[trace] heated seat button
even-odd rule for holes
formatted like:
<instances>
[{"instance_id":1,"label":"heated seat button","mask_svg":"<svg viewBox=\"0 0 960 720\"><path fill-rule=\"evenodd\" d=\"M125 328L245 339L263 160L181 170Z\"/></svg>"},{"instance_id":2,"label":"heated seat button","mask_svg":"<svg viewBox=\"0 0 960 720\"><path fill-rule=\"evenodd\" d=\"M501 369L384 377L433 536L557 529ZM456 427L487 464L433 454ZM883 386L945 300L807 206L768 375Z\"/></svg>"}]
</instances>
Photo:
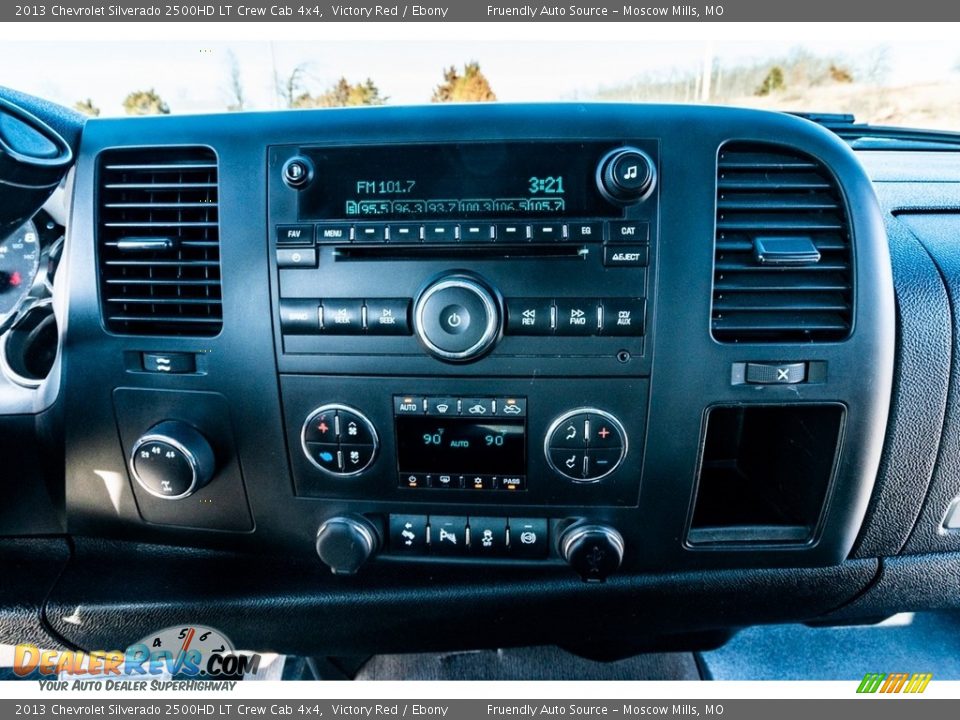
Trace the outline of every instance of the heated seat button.
<instances>
[{"instance_id":1,"label":"heated seat button","mask_svg":"<svg viewBox=\"0 0 960 720\"><path fill-rule=\"evenodd\" d=\"M305 446L308 456L313 463L322 469L332 473L340 473L342 470L340 450L336 444L306 442Z\"/></svg>"},{"instance_id":2,"label":"heated seat button","mask_svg":"<svg viewBox=\"0 0 960 720\"><path fill-rule=\"evenodd\" d=\"M410 299L369 299L365 301L366 311L366 325L369 333L379 335L410 335L409 313Z\"/></svg>"},{"instance_id":3,"label":"heated seat button","mask_svg":"<svg viewBox=\"0 0 960 720\"><path fill-rule=\"evenodd\" d=\"M591 299L575 298L571 299L557 299L556 304L556 335L579 336L597 335L599 327L599 306L597 300Z\"/></svg>"},{"instance_id":4,"label":"heated seat button","mask_svg":"<svg viewBox=\"0 0 960 720\"><path fill-rule=\"evenodd\" d=\"M553 303L551 299L535 298L515 298L506 300L507 319L506 324L506 333L516 335L548 335L553 334Z\"/></svg>"},{"instance_id":5,"label":"heated seat button","mask_svg":"<svg viewBox=\"0 0 960 720\"><path fill-rule=\"evenodd\" d=\"M471 554L483 557L499 557L505 555L507 550L507 520L503 518L481 517L469 517L470 541L469 549Z\"/></svg>"},{"instance_id":6,"label":"heated seat button","mask_svg":"<svg viewBox=\"0 0 960 720\"><path fill-rule=\"evenodd\" d=\"M645 331L645 300L641 299L617 298L607 298L602 300L602 334L610 336L642 336Z\"/></svg>"},{"instance_id":7,"label":"heated seat button","mask_svg":"<svg viewBox=\"0 0 960 720\"><path fill-rule=\"evenodd\" d=\"M546 519L513 518L509 519L510 556L527 559L540 559L546 557L548 553L548 525Z\"/></svg>"},{"instance_id":8,"label":"heated seat button","mask_svg":"<svg viewBox=\"0 0 960 720\"><path fill-rule=\"evenodd\" d=\"M432 553L446 555L460 555L466 553L466 535L467 521L466 517L442 516L430 516L429 520L430 534L430 545Z\"/></svg>"},{"instance_id":9,"label":"heated seat button","mask_svg":"<svg viewBox=\"0 0 960 720\"><path fill-rule=\"evenodd\" d=\"M428 520L426 516L406 515L391 515L389 521L389 539L390 549L394 551L413 554L422 554L426 552L427 546L427 528Z\"/></svg>"},{"instance_id":10,"label":"heated seat button","mask_svg":"<svg viewBox=\"0 0 960 720\"><path fill-rule=\"evenodd\" d=\"M363 332L362 317L362 308L363 304L362 300L339 299L326 299L321 301L322 313L322 329L325 334L358 334Z\"/></svg>"}]
</instances>

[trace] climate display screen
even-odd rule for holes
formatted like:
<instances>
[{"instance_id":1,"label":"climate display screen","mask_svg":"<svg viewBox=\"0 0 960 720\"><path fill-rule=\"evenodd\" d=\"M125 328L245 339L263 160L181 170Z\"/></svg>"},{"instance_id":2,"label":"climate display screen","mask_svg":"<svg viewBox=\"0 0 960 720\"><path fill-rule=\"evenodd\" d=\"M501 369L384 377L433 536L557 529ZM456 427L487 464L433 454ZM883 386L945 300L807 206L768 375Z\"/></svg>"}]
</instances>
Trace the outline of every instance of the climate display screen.
<instances>
[{"instance_id":1,"label":"climate display screen","mask_svg":"<svg viewBox=\"0 0 960 720\"><path fill-rule=\"evenodd\" d=\"M615 144L608 142L569 143L547 142L508 142L483 144L438 144L304 149L316 167L315 178L300 194L300 220L359 219L390 221L572 217L621 217L622 211L605 200L596 188L595 175L597 163Z\"/></svg>"},{"instance_id":2,"label":"climate display screen","mask_svg":"<svg viewBox=\"0 0 960 720\"><path fill-rule=\"evenodd\" d=\"M398 468L401 473L426 473L508 475L525 475L525 422L521 420L499 420L484 421L468 418L422 417L402 417L396 417Z\"/></svg>"}]
</instances>

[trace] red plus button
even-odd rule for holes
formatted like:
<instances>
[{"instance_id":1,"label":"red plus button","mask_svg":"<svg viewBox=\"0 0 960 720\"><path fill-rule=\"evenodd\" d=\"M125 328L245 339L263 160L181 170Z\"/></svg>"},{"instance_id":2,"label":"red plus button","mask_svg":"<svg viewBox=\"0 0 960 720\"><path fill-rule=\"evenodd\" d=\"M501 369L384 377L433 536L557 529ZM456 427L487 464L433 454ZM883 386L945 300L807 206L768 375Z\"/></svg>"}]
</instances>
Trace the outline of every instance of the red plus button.
<instances>
[{"instance_id":1,"label":"red plus button","mask_svg":"<svg viewBox=\"0 0 960 720\"><path fill-rule=\"evenodd\" d=\"M605 427L603 427L598 433L599 436L605 440L611 433L609 429Z\"/></svg>"}]
</instances>

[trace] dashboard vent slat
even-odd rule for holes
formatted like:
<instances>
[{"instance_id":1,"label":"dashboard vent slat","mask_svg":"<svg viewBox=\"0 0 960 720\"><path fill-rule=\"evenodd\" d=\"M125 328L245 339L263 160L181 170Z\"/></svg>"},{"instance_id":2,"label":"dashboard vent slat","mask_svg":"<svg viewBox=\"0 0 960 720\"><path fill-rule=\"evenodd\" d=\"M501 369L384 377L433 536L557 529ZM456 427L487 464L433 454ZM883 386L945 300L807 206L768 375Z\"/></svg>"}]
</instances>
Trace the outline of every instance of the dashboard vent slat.
<instances>
[{"instance_id":1,"label":"dashboard vent slat","mask_svg":"<svg viewBox=\"0 0 960 720\"><path fill-rule=\"evenodd\" d=\"M723 145L718 158L715 250L713 287L712 334L720 342L825 342L843 340L852 328L853 260L849 219L843 196L832 174L822 163L793 148L774 144L734 142ZM756 248L769 238L802 238L814 257L778 265L761 262Z\"/></svg>"},{"instance_id":2,"label":"dashboard vent slat","mask_svg":"<svg viewBox=\"0 0 960 720\"><path fill-rule=\"evenodd\" d=\"M160 336L214 336L222 329L222 313L217 159L213 151L205 146L108 150L101 156L98 171L98 252L102 319L109 330L123 334Z\"/></svg>"}]
</instances>

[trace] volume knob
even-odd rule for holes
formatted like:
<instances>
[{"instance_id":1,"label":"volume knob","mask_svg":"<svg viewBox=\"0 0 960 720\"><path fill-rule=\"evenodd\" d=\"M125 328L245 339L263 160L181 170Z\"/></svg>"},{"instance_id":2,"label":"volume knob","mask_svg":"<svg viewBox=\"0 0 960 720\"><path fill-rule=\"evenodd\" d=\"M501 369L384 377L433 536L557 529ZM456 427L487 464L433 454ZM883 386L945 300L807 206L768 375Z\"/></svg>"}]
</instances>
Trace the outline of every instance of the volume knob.
<instances>
[{"instance_id":1,"label":"volume knob","mask_svg":"<svg viewBox=\"0 0 960 720\"><path fill-rule=\"evenodd\" d=\"M601 193L610 201L620 205L628 205L637 203L647 198L652 192L656 182L656 172L653 160L644 152L634 147L624 147L613 151L603 158L598 166L597 181Z\"/></svg>"}]
</instances>

